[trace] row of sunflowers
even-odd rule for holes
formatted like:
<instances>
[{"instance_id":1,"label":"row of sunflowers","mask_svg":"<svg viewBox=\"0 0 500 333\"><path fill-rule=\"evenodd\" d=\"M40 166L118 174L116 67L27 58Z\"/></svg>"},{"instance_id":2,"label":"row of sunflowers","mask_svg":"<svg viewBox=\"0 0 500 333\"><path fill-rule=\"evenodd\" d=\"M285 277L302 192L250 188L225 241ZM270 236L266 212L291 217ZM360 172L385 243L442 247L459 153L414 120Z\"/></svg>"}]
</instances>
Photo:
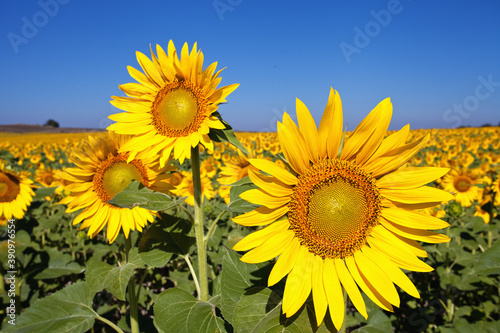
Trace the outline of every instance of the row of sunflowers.
<instances>
[{"instance_id":1,"label":"row of sunflowers","mask_svg":"<svg viewBox=\"0 0 500 333\"><path fill-rule=\"evenodd\" d=\"M381 101L353 131L345 133L340 95L332 89L318 127L304 103L296 99L297 125L286 112L275 133L234 133L217 110L238 84L216 88L221 81L215 62L203 70L203 55L195 44L190 52L186 43L179 53L171 41L166 52L158 45L150 58L138 51L137 58L143 72L128 66L129 73L137 82L119 86L127 97L113 96L112 104L125 112L109 116L114 122L107 131L90 135L2 134L0 176L0 218L3 225L3 277L20 272L2 287L2 303L18 305L5 309L5 331L96 331L225 332L266 331L272 328L297 332L392 330L454 332L455 327L489 330L499 329L499 233L496 227L499 198L499 128L467 128L452 130L411 130L408 125L397 131L388 131L393 109L389 98ZM400 296L396 286L406 292Z\"/></svg>"}]
</instances>

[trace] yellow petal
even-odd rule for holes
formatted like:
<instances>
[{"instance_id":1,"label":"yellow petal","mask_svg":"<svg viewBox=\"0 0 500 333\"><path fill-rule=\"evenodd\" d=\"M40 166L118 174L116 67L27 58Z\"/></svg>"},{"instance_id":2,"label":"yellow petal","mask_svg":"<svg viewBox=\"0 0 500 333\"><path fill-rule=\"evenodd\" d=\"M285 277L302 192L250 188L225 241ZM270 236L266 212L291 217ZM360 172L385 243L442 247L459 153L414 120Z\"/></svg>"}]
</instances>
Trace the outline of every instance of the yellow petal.
<instances>
[{"instance_id":1,"label":"yellow petal","mask_svg":"<svg viewBox=\"0 0 500 333\"><path fill-rule=\"evenodd\" d=\"M327 310L328 304L323 281L323 266L324 260L319 256L314 256L314 262L312 272L312 291L314 306L316 321L318 327L322 322Z\"/></svg>"},{"instance_id":2,"label":"yellow petal","mask_svg":"<svg viewBox=\"0 0 500 333\"><path fill-rule=\"evenodd\" d=\"M305 255L300 257L304 260L298 261L288 276L284 291L283 302L283 311L287 317L293 316L302 306L307 299L311 292L312 282L312 270L314 262L314 255L306 250L301 251Z\"/></svg>"},{"instance_id":3,"label":"yellow petal","mask_svg":"<svg viewBox=\"0 0 500 333\"><path fill-rule=\"evenodd\" d=\"M449 168L429 167L406 167L393 172L384 176L376 181L376 185L380 188L395 189L410 189L419 187L427 184L443 176L450 170Z\"/></svg>"},{"instance_id":4,"label":"yellow petal","mask_svg":"<svg viewBox=\"0 0 500 333\"><path fill-rule=\"evenodd\" d=\"M288 127L278 121L277 125L279 141L284 155L287 160L292 168L298 173L303 173L307 168L309 164L308 158L310 157L305 147L305 143L301 134L297 131L295 134L293 127ZM284 117L287 115L286 112Z\"/></svg>"},{"instance_id":5,"label":"yellow petal","mask_svg":"<svg viewBox=\"0 0 500 333\"><path fill-rule=\"evenodd\" d=\"M420 229L440 229L448 227L450 225L448 223L430 215L402 209L396 208L384 208L382 211L382 216L391 222L405 227Z\"/></svg>"},{"instance_id":6,"label":"yellow petal","mask_svg":"<svg viewBox=\"0 0 500 333\"><path fill-rule=\"evenodd\" d=\"M425 242L430 243L444 243L450 241L450 238L443 234L436 233L431 231L418 229L409 228L404 226L398 225L391 222L384 218L382 218L381 221L382 225L391 231L399 235L407 238Z\"/></svg>"},{"instance_id":7,"label":"yellow petal","mask_svg":"<svg viewBox=\"0 0 500 333\"><path fill-rule=\"evenodd\" d=\"M366 284L372 287L372 290L376 290L381 296L395 306L399 307L400 301L398 293L393 284L386 274L372 261L363 253L363 252L359 251L354 253L354 258L357 266L361 274L365 279Z\"/></svg>"},{"instance_id":8,"label":"yellow petal","mask_svg":"<svg viewBox=\"0 0 500 333\"><path fill-rule=\"evenodd\" d=\"M442 202L446 202L453 199L453 195L443 190L427 186L421 186L423 187L407 190L392 189L388 189L380 188L380 194L388 200L395 201L407 204L416 204L429 202L433 202L437 204Z\"/></svg>"},{"instance_id":9,"label":"yellow petal","mask_svg":"<svg viewBox=\"0 0 500 333\"><path fill-rule=\"evenodd\" d=\"M299 250L301 246L298 240L295 237L288 245L283 247L283 251L276 262L268 278L268 286L271 286L277 283L290 272L295 265L298 257Z\"/></svg>"},{"instance_id":10,"label":"yellow petal","mask_svg":"<svg viewBox=\"0 0 500 333\"><path fill-rule=\"evenodd\" d=\"M395 148L378 158L370 162L365 164L364 167L367 172L372 172L372 176L376 178L383 175L388 173L400 167L406 163L425 146L429 139L429 133L427 135L416 141L405 145L400 147Z\"/></svg>"},{"instance_id":11,"label":"yellow petal","mask_svg":"<svg viewBox=\"0 0 500 333\"><path fill-rule=\"evenodd\" d=\"M420 272L429 272L433 270L433 268L419 259L413 254L401 248L397 247L392 244L387 242L385 239L372 237L373 238L368 238L368 242L372 249L378 250L379 252L383 253L399 267L408 270Z\"/></svg>"},{"instance_id":12,"label":"yellow petal","mask_svg":"<svg viewBox=\"0 0 500 333\"><path fill-rule=\"evenodd\" d=\"M282 206L286 204L290 201L290 197L277 197L270 195L266 192L265 192L260 189L252 189L244 192L239 195L244 200L254 204L261 205L265 206L271 209L277 208Z\"/></svg>"},{"instance_id":13,"label":"yellow petal","mask_svg":"<svg viewBox=\"0 0 500 333\"><path fill-rule=\"evenodd\" d=\"M298 183L298 179L292 174L285 169L272 162L268 160L262 159L249 159L248 161L256 168L265 172L275 177L279 180L283 182L288 185L295 185Z\"/></svg>"},{"instance_id":14,"label":"yellow petal","mask_svg":"<svg viewBox=\"0 0 500 333\"><path fill-rule=\"evenodd\" d=\"M248 175L251 181L261 189L266 192L274 196L281 197L290 197L293 192L292 187L285 184L281 182L274 177L266 176L256 172L252 169L248 169Z\"/></svg>"},{"instance_id":15,"label":"yellow petal","mask_svg":"<svg viewBox=\"0 0 500 333\"><path fill-rule=\"evenodd\" d=\"M343 114L341 100L338 92L331 88L330 89L329 98L321 120L318 132L319 138L319 153L321 158L329 157L333 159L337 157L338 152L343 133Z\"/></svg>"},{"instance_id":16,"label":"yellow petal","mask_svg":"<svg viewBox=\"0 0 500 333\"><path fill-rule=\"evenodd\" d=\"M232 218L234 222L246 226L255 226L266 225L274 221L288 212L289 209L287 205L276 209L270 209L264 206L261 206L254 210L243 214L236 217Z\"/></svg>"},{"instance_id":17,"label":"yellow petal","mask_svg":"<svg viewBox=\"0 0 500 333\"><path fill-rule=\"evenodd\" d=\"M392 116L392 103L390 102L390 98L387 98L379 103L361 122L352 133L345 141L342 153L341 158L347 160L355 156L358 164L365 161L379 146L386 132Z\"/></svg>"},{"instance_id":18,"label":"yellow petal","mask_svg":"<svg viewBox=\"0 0 500 333\"><path fill-rule=\"evenodd\" d=\"M307 146L309 153L309 159L315 163L318 159L318 152L319 144L318 131L314 120L309 111L304 103L297 98L296 101L296 109L299 126L300 131L303 136Z\"/></svg>"},{"instance_id":19,"label":"yellow petal","mask_svg":"<svg viewBox=\"0 0 500 333\"><path fill-rule=\"evenodd\" d=\"M342 327L342 324L344 320L345 308L345 301L343 297L342 289L337 274L334 261L329 258L324 259L323 276L323 282L325 291L329 306L330 317L331 317L333 323L338 330Z\"/></svg>"},{"instance_id":20,"label":"yellow petal","mask_svg":"<svg viewBox=\"0 0 500 333\"><path fill-rule=\"evenodd\" d=\"M340 281L347 293L352 302L360 314L366 319L368 317L365 304L361 294L356 284L344 263L343 259L335 259L335 263L336 271Z\"/></svg>"},{"instance_id":21,"label":"yellow petal","mask_svg":"<svg viewBox=\"0 0 500 333\"><path fill-rule=\"evenodd\" d=\"M369 287L366 280L362 277L353 256L345 258L345 262L350 273L352 277L353 277L357 284L372 301L380 307L388 311L393 311L392 305L383 297L375 290L374 290L372 286Z\"/></svg>"},{"instance_id":22,"label":"yellow petal","mask_svg":"<svg viewBox=\"0 0 500 333\"><path fill-rule=\"evenodd\" d=\"M406 125L400 130L392 134L383 140L376 152L372 154L370 158L365 163L368 164L375 160L379 157L398 147L402 146L405 144L409 134L410 126Z\"/></svg>"},{"instance_id":23,"label":"yellow petal","mask_svg":"<svg viewBox=\"0 0 500 333\"><path fill-rule=\"evenodd\" d=\"M272 235L283 232L288 229L289 225L288 220L284 219L286 220L277 221L264 228L261 229L250 234L245 237L235 245L233 246L233 250L238 251L246 251L250 249L254 248L262 244L267 239Z\"/></svg>"},{"instance_id":24,"label":"yellow petal","mask_svg":"<svg viewBox=\"0 0 500 333\"><path fill-rule=\"evenodd\" d=\"M383 255L374 251L368 246L364 245L362 249L363 253L382 270L386 273L387 277L402 289L410 295L416 298L420 298L420 294L414 285L411 281L393 262L388 259Z\"/></svg>"},{"instance_id":25,"label":"yellow petal","mask_svg":"<svg viewBox=\"0 0 500 333\"><path fill-rule=\"evenodd\" d=\"M248 263L258 263L270 260L278 256L282 253L284 247L290 243L295 236L294 232L290 230L286 230L275 234L271 234L262 244L252 250L248 252L239 259L242 261Z\"/></svg>"}]
</instances>

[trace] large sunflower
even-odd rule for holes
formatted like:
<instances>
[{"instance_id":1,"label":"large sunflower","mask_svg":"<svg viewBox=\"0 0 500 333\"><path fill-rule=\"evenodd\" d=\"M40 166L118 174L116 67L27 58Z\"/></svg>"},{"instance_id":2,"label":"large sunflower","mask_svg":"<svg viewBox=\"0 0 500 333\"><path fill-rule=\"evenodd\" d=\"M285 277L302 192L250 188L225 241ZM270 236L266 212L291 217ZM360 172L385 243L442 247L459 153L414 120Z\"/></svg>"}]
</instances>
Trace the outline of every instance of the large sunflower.
<instances>
[{"instance_id":1,"label":"large sunflower","mask_svg":"<svg viewBox=\"0 0 500 333\"><path fill-rule=\"evenodd\" d=\"M112 96L112 104L118 108L128 112L111 115L109 118L118 122L107 127L117 133L135 135L132 139L122 147L121 151L131 151L129 160L134 158L137 153L146 149L149 156L161 154L160 162L163 167L173 149L175 159L179 159L181 163L191 156L191 147L195 147L200 141L208 150L213 150L213 144L208 135L210 128L221 129L225 128L222 122L213 114L221 103L226 102L226 97L237 88L238 83L216 89L221 79L218 77L221 70L215 72L218 63L214 62L203 71L203 53L197 50L196 42L190 54L187 43L184 44L179 58L173 42L169 41L167 54L158 44L156 48L157 56L151 49L152 60L142 53L137 52L137 59L144 73L128 66L129 74L140 83L128 83L118 87L130 97Z\"/></svg>"},{"instance_id":2,"label":"large sunflower","mask_svg":"<svg viewBox=\"0 0 500 333\"><path fill-rule=\"evenodd\" d=\"M268 279L268 285L274 285L288 274L284 291L282 310L288 318L298 311L311 293L318 325L322 322L328 306L333 323L339 329L344 319L345 304L342 291L342 286L359 312L366 318L367 312L359 288L381 308L391 311L400 301L394 283L414 297L419 297L418 291L401 269L425 272L433 269L418 258L428 256L417 241L438 243L450 241L447 236L426 230L448 227L447 223L416 210L430 207L452 198L451 194L439 189L423 186L446 173L449 169L425 167L421 168L406 167L406 162L428 142L428 135L412 143L405 143L409 133L408 126L384 139L392 114L392 105L389 99L382 101L357 127L352 134L342 140L343 117L340 96L332 89L318 130L312 117L305 105L297 99L298 127L285 112L282 123L278 122L278 136L284 154L292 169L287 170L268 160L251 159L250 163L262 172L249 171L249 177L259 188L246 191L240 197L261 207L234 218L235 222L247 226L268 226L247 236L233 247L238 251L248 251L240 260L249 263L263 262L279 256Z\"/></svg>"},{"instance_id":3,"label":"large sunflower","mask_svg":"<svg viewBox=\"0 0 500 333\"><path fill-rule=\"evenodd\" d=\"M35 194L31 187L32 181L29 177L29 175L26 171L19 174L11 171L4 170L3 166L0 162L0 217L3 217L8 220L13 218L20 219L24 217L25 212L32 201Z\"/></svg>"},{"instance_id":4,"label":"large sunflower","mask_svg":"<svg viewBox=\"0 0 500 333\"><path fill-rule=\"evenodd\" d=\"M108 138L99 138L89 137L88 145L83 148L81 152L75 152L72 161L77 167L67 169L60 176L70 183L64 188L72 193L66 197L60 202L68 205L66 212L72 212L83 209L73 222L74 225L83 222L79 229L89 228L88 234L91 238L98 234L107 224L107 237L110 243L114 242L121 228L127 238L131 230L137 229L141 231L148 221L153 222L153 212L136 206L132 209L116 207L107 202L124 189L134 179L141 182L145 186L155 191L166 192L173 188L166 180L166 168L158 169L158 161L149 157L144 157L141 153L128 162L129 153L119 153L119 148L127 141L128 137L110 132Z\"/></svg>"}]
</instances>

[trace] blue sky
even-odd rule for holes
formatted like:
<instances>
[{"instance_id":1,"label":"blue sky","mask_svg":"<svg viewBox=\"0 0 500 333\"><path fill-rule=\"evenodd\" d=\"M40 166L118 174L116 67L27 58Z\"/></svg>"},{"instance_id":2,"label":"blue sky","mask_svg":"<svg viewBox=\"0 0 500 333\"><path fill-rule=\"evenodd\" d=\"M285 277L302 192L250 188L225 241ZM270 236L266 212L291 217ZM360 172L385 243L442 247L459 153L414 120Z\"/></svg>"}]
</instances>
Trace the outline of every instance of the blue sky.
<instances>
[{"instance_id":1,"label":"blue sky","mask_svg":"<svg viewBox=\"0 0 500 333\"><path fill-rule=\"evenodd\" d=\"M165 47L171 38L179 49L185 41L191 46L196 40L205 57L205 67L215 61L223 68L221 86L237 82L241 85L218 110L236 130L257 131L274 131L285 110L294 117L296 96L305 103L319 124L331 86L339 92L343 102L344 120L351 131L383 98L390 97L395 108L390 129L398 129L408 123L414 128L451 128L462 125L499 124L500 118L500 1L432 1L428 0L352 1L277 1L223 0L191 1L180 0L120 1L47 0L35 1L3 0L0 5L1 39L0 124L44 124L50 117L66 127L106 128L111 122L106 116L120 111L109 104L110 95L122 95L117 85L133 81L126 69L127 65L139 68L135 55L136 49L150 56L149 45L159 44Z\"/></svg>"}]
</instances>

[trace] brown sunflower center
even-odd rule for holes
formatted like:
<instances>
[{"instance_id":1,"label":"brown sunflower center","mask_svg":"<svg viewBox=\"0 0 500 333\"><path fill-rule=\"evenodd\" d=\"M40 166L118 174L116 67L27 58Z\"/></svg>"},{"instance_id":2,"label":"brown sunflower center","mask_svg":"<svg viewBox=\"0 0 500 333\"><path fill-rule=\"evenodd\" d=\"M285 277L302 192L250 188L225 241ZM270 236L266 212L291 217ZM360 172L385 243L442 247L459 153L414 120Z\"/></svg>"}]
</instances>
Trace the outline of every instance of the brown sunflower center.
<instances>
[{"instance_id":1,"label":"brown sunflower center","mask_svg":"<svg viewBox=\"0 0 500 333\"><path fill-rule=\"evenodd\" d=\"M19 179L15 176L8 173L0 172L0 202L10 202L17 198L17 197L20 192L20 183Z\"/></svg>"},{"instance_id":2,"label":"brown sunflower center","mask_svg":"<svg viewBox=\"0 0 500 333\"><path fill-rule=\"evenodd\" d=\"M50 186L54 181L54 177L50 174L46 175L43 178L44 183Z\"/></svg>"},{"instance_id":3,"label":"brown sunflower center","mask_svg":"<svg viewBox=\"0 0 500 333\"><path fill-rule=\"evenodd\" d=\"M366 238L378 223L381 210L381 196L373 178L354 163L336 159L332 160L327 159L314 164L303 174L299 178L299 183L295 186L289 206L288 218L292 229L300 240L301 244L307 247L310 252L323 257L334 258L342 258L349 257L366 243Z\"/></svg>"},{"instance_id":4,"label":"brown sunflower center","mask_svg":"<svg viewBox=\"0 0 500 333\"><path fill-rule=\"evenodd\" d=\"M469 177L465 176L460 176L455 179L454 184L455 189L460 192L467 192L470 187L472 183L472 181Z\"/></svg>"},{"instance_id":5,"label":"brown sunflower center","mask_svg":"<svg viewBox=\"0 0 500 333\"><path fill-rule=\"evenodd\" d=\"M207 110L208 100L204 98L201 90L189 81L184 81L180 82L174 82L167 85L159 91L152 106L153 124L159 133L165 136L176 137L186 136L198 130L201 124L208 115Z\"/></svg>"},{"instance_id":6,"label":"brown sunflower center","mask_svg":"<svg viewBox=\"0 0 500 333\"><path fill-rule=\"evenodd\" d=\"M123 154L118 155L109 157L106 161L101 164L94 177L94 187L101 200L106 201L111 200L116 194L120 192L128 186L132 180L136 180L148 187L147 178L147 173L145 168L139 160L133 160L129 163L126 162L127 156Z\"/></svg>"}]
</instances>

